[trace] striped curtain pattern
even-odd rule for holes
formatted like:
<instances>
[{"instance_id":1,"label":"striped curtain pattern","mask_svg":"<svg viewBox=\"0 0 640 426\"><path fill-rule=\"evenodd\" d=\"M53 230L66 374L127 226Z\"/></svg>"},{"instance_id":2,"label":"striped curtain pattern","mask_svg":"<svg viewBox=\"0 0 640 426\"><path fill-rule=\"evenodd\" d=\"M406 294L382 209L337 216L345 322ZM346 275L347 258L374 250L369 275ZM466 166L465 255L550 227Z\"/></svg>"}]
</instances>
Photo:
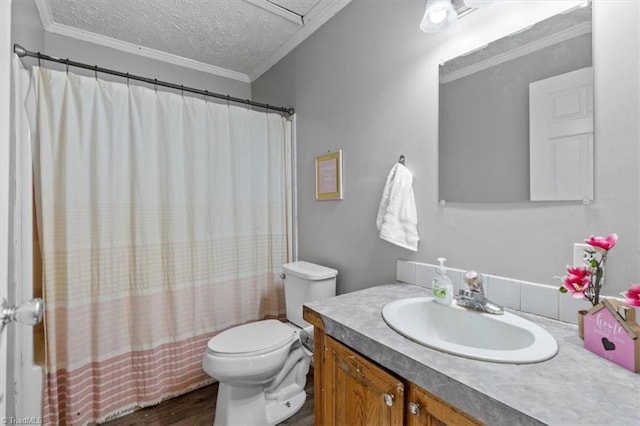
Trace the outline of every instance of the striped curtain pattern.
<instances>
[{"instance_id":1,"label":"striped curtain pattern","mask_svg":"<svg viewBox=\"0 0 640 426\"><path fill-rule=\"evenodd\" d=\"M281 265L289 260L288 209L289 123L278 114L264 113L165 92L35 67L33 71L37 130L33 143L36 210L42 251L46 357L45 424L85 424L103 420L134 407L150 405L210 382L200 365L208 339L226 328L251 321L284 316L283 288L279 275Z\"/></svg>"}]
</instances>

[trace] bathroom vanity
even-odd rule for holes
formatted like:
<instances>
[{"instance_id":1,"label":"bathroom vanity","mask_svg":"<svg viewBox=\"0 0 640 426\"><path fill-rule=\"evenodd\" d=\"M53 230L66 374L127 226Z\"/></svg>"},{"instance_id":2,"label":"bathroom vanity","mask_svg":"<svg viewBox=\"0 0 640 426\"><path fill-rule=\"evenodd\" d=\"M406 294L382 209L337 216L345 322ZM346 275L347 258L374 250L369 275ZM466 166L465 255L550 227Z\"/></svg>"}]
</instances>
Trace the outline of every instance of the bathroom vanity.
<instances>
[{"instance_id":1,"label":"bathroom vanity","mask_svg":"<svg viewBox=\"0 0 640 426\"><path fill-rule=\"evenodd\" d=\"M430 295L427 289L407 284L388 284L305 304L303 318L315 325L314 358L314 392L316 424L461 425L492 424L501 425L634 424L640 411L640 377L585 350L575 326L519 312L515 313L550 331L559 344L559 354L546 362L530 364L503 364L475 360L448 354L419 345L395 332L384 322L381 313L384 306L394 300Z\"/></svg>"},{"instance_id":2,"label":"bathroom vanity","mask_svg":"<svg viewBox=\"0 0 640 426\"><path fill-rule=\"evenodd\" d=\"M418 386L398 376L327 335L318 327L316 338L323 355L321 366L315 373L315 395L321 395L315 397L315 411L316 425L349 425L353 424L370 425L452 425L469 426L482 424Z\"/></svg>"}]
</instances>

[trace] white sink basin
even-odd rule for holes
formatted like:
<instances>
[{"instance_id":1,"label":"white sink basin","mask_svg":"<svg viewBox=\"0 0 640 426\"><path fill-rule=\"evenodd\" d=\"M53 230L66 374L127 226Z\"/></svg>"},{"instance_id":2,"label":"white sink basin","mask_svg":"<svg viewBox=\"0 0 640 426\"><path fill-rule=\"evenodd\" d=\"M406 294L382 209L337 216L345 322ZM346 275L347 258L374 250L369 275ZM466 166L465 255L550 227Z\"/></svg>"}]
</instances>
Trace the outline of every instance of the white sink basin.
<instances>
[{"instance_id":1,"label":"white sink basin","mask_svg":"<svg viewBox=\"0 0 640 426\"><path fill-rule=\"evenodd\" d=\"M422 345L452 354L485 361L520 364L542 362L555 356L558 350L557 342L546 330L527 320L507 312L502 315L496 315L477 312L454 305L444 306L434 302L431 296L398 300L387 304L383 309L382 315L386 323L398 333Z\"/></svg>"}]
</instances>

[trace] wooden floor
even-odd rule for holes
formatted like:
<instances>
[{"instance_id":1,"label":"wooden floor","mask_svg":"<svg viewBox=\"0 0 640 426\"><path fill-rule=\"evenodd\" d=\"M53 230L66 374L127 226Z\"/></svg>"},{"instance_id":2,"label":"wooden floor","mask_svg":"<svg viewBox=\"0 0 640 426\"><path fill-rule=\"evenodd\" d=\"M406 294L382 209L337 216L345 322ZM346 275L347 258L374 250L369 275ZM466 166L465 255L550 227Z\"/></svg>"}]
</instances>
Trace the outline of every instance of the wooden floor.
<instances>
[{"instance_id":1,"label":"wooden floor","mask_svg":"<svg viewBox=\"0 0 640 426\"><path fill-rule=\"evenodd\" d=\"M113 426L148 425L161 426L169 425L186 426L212 425L215 413L215 407L218 385L217 383L163 402L156 406L148 407L114 420L104 423L104 425ZM281 425L304 426L310 426L314 425L313 404L313 370L311 369L308 374L306 387L307 399L301 410L293 416L281 423Z\"/></svg>"}]
</instances>

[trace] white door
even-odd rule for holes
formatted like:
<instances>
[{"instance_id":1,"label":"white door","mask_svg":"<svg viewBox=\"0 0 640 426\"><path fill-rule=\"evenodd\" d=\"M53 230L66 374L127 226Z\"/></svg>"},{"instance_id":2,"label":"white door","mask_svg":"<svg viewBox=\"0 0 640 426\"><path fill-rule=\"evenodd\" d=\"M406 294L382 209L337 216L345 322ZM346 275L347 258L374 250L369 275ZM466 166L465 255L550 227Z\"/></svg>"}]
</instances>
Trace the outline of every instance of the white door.
<instances>
[{"instance_id":1,"label":"white door","mask_svg":"<svg viewBox=\"0 0 640 426\"><path fill-rule=\"evenodd\" d=\"M589 67L531 83L529 88L530 120L530 198L535 201L550 200L593 200L593 68Z\"/></svg>"},{"instance_id":2,"label":"white door","mask_svg":"<svg viewBox=\"0 0 640 426\"><path fill-rule=\"evenodd\" d=\"M10 174L9 162L11 102L10 72L11 68L11 1L0 1L0 301L8 297L9 263L9 200L10 194L9 190ZM4 421L7 417L7 401L8 391L7 372L8 368L7 361L8 350L7 341L7 327L0 324L0 421Z\"/></svg>"}]
</instances>

